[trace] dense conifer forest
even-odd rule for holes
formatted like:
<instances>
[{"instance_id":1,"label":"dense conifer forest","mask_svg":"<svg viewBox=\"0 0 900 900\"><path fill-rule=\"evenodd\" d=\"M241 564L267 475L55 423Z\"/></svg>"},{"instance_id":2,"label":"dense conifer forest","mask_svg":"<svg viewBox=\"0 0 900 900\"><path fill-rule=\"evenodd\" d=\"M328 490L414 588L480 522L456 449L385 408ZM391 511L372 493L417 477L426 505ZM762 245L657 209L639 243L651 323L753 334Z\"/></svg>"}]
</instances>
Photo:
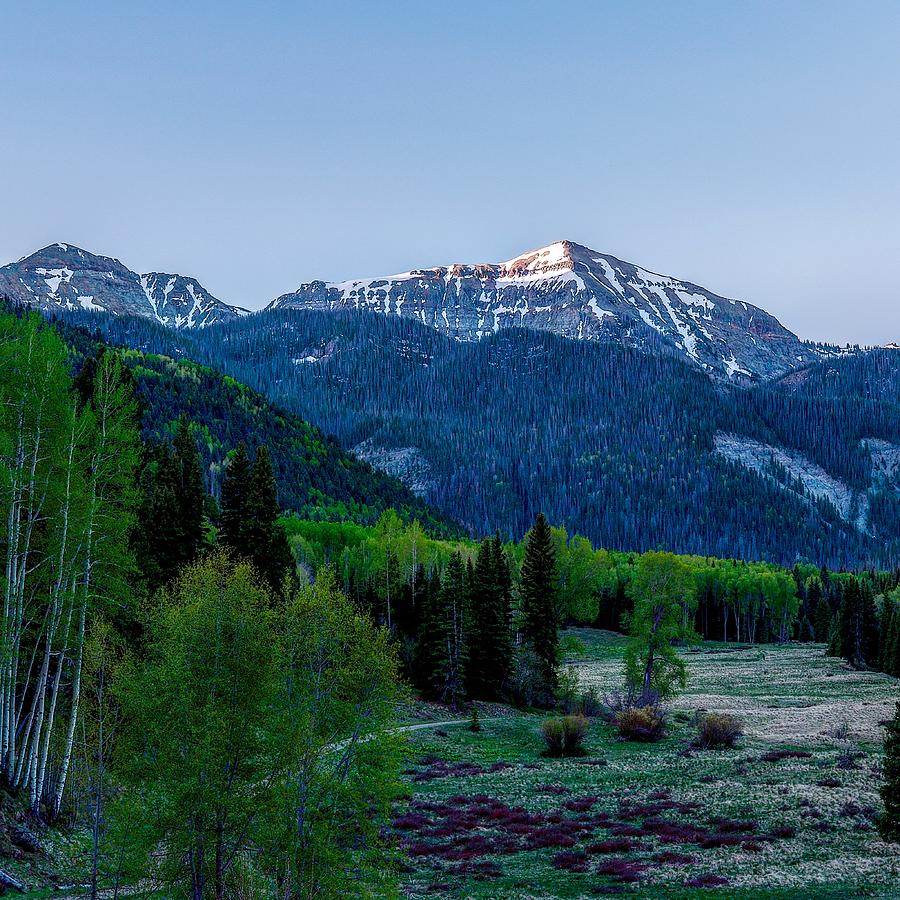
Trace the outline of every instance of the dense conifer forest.
<instances>
[{"instance_id":1,"label":"dense conifer forest","mask_svg":"<svg viewBox=\"0 0 900 900\"><path fill-rule=\"evenodd\" d=\"M142 412L142 434L155 442L171 441L181 416L188 419L197 442L210 492L218 498L226 456L243 441L268 447L283 506L305 517L373 523L386 508L394 508L407 518L416 517L434 531L455 533L459 528L400 483L344 451L334 439L230 376L188 360L131 349L120 356L134 376L136 396ZM103 350L104 342L82 328L56 324L74 353L76 370Z\"/></svg>"},{"instance_id":2,"label":"dense conifer forest","mask_svg":"<svg viewBox=\"0 0 900 900\"><path fill-rule=\"evenodd\" d=\"M499 527L506 537L521 537L541 509L554 521L610 549L643 550L662 547L680 552L768 560L790 565L799 560L832 566L891 565L898 561L900 506L894 475L876 480L866 440L900 443L900 364L891 350L825 361L775 383L741 387L717 382L666 352L648 353L615 345L570 341L550 334L508 329L474 344L455 342L415 322L362 313L281 312L252 316L191 335L177 334L139 320L79 317L100 327L111 342L198 360L228 373L336 437L344 447L413 448L425 466L424 497L475 535ZM870 510L865 528L807 489L774 460L757 472L715 453L716 434L731 434L800 454L846 485Z\"/></svg>"}]
</instances>

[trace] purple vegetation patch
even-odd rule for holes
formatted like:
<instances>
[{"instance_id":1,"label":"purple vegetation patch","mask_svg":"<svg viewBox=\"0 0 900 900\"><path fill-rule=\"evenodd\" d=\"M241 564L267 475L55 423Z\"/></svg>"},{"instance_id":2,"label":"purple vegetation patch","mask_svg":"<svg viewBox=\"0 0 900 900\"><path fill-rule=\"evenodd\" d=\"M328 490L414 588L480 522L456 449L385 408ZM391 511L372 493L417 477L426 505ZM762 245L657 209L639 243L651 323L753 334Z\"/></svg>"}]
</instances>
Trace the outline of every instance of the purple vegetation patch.
<instances>
[{"instance_id":1,"label":"purple vegetation patch","mask_svg":"<svg viewBox=\"0 0 900 900\"><path fill-rule=\"evenodd\" d=\"M635 882L639 880L647 867L645 863L622 858L611 858L601 861L596 870L598 874L607 876L621 882Z\"/></svg>"},{"instance_id":2,"label":"purple vegetation patch","mask_svg":"<svg viewBox=\"0 0 900 900\"><path fill-rule=\"evenodd\" d=\"M812 753L806 751L794 750L772 750L761 755L760 760L766 762L777 762L786 759L806 759L812 757Z\"/></svg>"},{"instance_id":3,"label":"purple vegetation patch","mask_svg":"<svg viewBox=\"0 0 900 900\"><path fill-rule=\"evenodd\" d=\"M712 873L707 873L695 877L688 880L684 883L686 887L709 888L727 885L731 882L726 878Z\"/></svg>"},{"instance_id":4,"label":"purple vegetation patch","mask_svg":"<svg viewBox=\"0 0 900 900\"><path fill-rule=\"evenodd\" d=\"M570 850L555 854L553 858L552 863L555 868L576 872L587 872L589 859L583 851L579 850Z\"/></svg>"}]
</instances>

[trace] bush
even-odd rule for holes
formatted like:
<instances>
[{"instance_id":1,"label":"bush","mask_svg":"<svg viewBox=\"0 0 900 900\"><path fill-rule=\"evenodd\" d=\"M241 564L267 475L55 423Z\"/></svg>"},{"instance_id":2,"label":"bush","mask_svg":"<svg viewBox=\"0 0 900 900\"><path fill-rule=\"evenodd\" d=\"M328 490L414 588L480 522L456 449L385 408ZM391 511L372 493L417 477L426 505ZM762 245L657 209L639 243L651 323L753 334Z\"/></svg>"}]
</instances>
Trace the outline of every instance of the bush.
<instances>
[{"instance_id":1,"label":"bush","mask_svg":"<svg viewBox=\"0 0 900 900\"><path fill-rule=\"evenodd\" d=\"M520 708L527 708L537 706L552 706L552 700L548 695L542 678L540 662L533 650L523 645L514 655L512 670L508 686L508 697L513 706Z\"/></svg>"},{"instance_id":2,"label":"bush","mask_svg":"<svg viewBox=\"0 0 900 900\"><path fill-rule=\"evenodd\" d=\"M573 715L546 719L542 724L542 733L546 747L546 755L552 757L567 757L580 756L584 754L583 743L588 731L589 725L586 719L579 715Z\"/></svg>"},{"instance_id":3,"label":"bush","mask_svg":"<svg viewBox=\"0 0 900 900\"><path fill-rule=\"evenodd\" d=\"M615 690L603 696L599 704L598 716L608 723L612 724L616 724L619 713L629 708L630 705L625 695L619 690Z\"/></svg>"},{"instance_id":4,"label":"bush","mask_svg":"<svg viewBox=\"0 0 900 900\"><path fill-rule=\"evenodd\" d=\"M571 666L559 672L557 688L554 692L557 708L566 715L573 715L580 712L579 691L579 681L577 671Z\"/></svg>"},{"instance_id":5,"label":"bush","mask_svg":"<svg viewBox=\"0 0 900 900\"><path fill-rule=\"evenodd\" d=\"M629 740L647 742L652 742L662 739L666 734L666 726L665 715L659 707L649 706L622 709L616 716L616 724L620 737Z\"/></svg>"},{"instance_id":6,"label":"bush","mask_svg":"<svg viewBox=\"0 0 900 900\"><path fill-rule=\"evenodd\" d=\"M741 722L731 715L715 713L707 713L699 718L697 722L697 733L692 745L702 749L710 749L733 748L738 738L743 735L743 727Z\"/></svg>"},{"instance_id":7,"label":"bush","mask_svg":"<svg viewBox=\"0 0 900 900\"><path fill-rule=\"evenodd\" d=\"M582 693L580 702L581 712L585 717L592 718L600 716L602 711L603 705L595 687L589 687Z\"/></svg>"}]
</instances>

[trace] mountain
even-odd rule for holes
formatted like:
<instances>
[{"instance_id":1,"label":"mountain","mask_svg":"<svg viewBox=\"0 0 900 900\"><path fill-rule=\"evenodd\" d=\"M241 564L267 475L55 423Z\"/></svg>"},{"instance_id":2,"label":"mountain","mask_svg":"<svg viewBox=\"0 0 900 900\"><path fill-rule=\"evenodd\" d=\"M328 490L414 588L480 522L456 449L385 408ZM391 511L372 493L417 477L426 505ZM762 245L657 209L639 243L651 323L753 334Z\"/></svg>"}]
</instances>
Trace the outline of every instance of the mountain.
<instances>
[{"instance_id":1,"label":"mountain","mask_svg":"<svg viewBox=\"0 0 900 900\"><path fill-rule=\"evenodd\" d=\"M102 311L117 315L132 315L151 319L174 329L202 328L217 323L232 320L247 312L243 309L225 304L213 296L194 279L180 275L157 273L141 275L131 271L118 260L93 254L68 244L53 244L0 269L0 294L15 302L47 311L60 310L79 310Z\"/></svg>"},{"instance_id":2,"label":"mountain","mask_svg":"<svg viewBox=\"0 0 900 900\"><path fill-rule=\"evenodd\" d=\"M414 319L460 340L473 341L510 326L547 331L572 339L618 342L627 346L670 350L711 375L737 380L770 379L816 359L816 353L768 313L745 302L722 297L692 283L659 274L569 241L560 241L502 263L446 266L413 270L397 275L336 283L314 281L276 299L266 308L319 310L360 309Z\"/></svg>"},{"instance_id":3,"label":"mountain","mask_svg":"<svg viewBox=\"0 0 900 900\"><path fill-rule=\"evenodd\" d=\"M295 414L286 411L247 386L208 367L160 354L129 350L123 357L135 377L136 394L141 407L144 438L162 442L172 438L180 415L185 413L193 424L205 470L207 487L218 496L226 455L244 441L252 454L261 444L268 446L278 486L280 505L308 519L374 524L385 509L395 508L404 519L416 518L434 534L459 535L459 527L417 496L400 482L344 450L337 442ZM106 345L85 329L57 321L56 326L73 351L76 368L87 358L101 352ZM153 327L142 320L114 318L115 322L135 321ZM162 334L173 335L168 329L159 329Z\"/></svg>"},{"instance_id":4,"label":"mountain","mask_svg":"<svg viewBox=\"0 0 900 900\"><path fill-rule=\"evenodd\" d=\"M685 553L768 560L789 565L800 559L833 567L900 563L900 429L900 373L871 369L877 359L900 361L895 350L824 360L775 381L747 386L709 377L683 357L601 341L572 341L544 331L506 327L475 342L459 341L416 320L355 310L309 311L286 309L190 332L174 332L141 319L75 314L114 342L173 357L189 357L229 374L337 438L340 445L402 480L419 496L476 535L495 530L520 538L538 511L605 548L621 550L669 549Z\"/></svg>"}]
</instances>

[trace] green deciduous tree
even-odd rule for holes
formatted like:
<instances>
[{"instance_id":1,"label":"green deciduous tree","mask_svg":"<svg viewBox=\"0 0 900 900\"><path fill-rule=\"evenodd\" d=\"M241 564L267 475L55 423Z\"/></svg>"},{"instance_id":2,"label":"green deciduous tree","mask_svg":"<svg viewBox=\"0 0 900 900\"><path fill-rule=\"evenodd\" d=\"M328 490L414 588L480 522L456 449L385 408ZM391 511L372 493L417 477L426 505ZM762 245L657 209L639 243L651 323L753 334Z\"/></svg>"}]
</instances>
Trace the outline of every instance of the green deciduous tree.
<instances>
[{"instance_id":1,"label":"green deciduous tree","mask_svg":"<svg viewBox=\"0 0 900 900\"><path fill-rule=\"evenodd\" d=\"M378 897L391 895L394 874L383 845L381 829L389 818L389 803L402 788L398 777L402 736L393 731L400 693L395 649L387 629L377 628L355 611L352 605L337 589L333 572L325 568L312 586L304 587L289 603L284 616L284 661L279 714L289 743L288 761L264 847L268 867L278 885L277 896L291 898Z\"/></svg>"},{"instance_id":2,"label":"green deciduous tree","mask_svg":"<svg viewBox=\"0 0 900 900\"><path fill-rule=\"evenodd\" d=\"M228 897L231 880L248 847L261 838L256 831L264 805L270 801L273 780L284 770L286 750L278 734L279 650L274 620L266 592L249 564L216 555L189 566L160 598L159 606L149 626L149 657L122 688L129 726L120 775L131 791L130 801L141 808L145 858L153 876L195 899Z\"/></svg>"},{"instance_id":3,"label":"green deciduous tree","mask_svg":"<svg viewBox=\"0 0 900 900\"><path fill-rule=\"evenodd\" d=\"M625 652L625 675L628 695L636 705L643 706L671 697L677 687L683 687L686 680L685 664L672 643L675 639L692 638L692 633L685 631L683 611L685 604L690 608L695 606L695 586L691 571L682 559L670 553L654 552L641 555L633 585L634 611L630 619L629 640Z\"/></svg>"}]
</instances>

